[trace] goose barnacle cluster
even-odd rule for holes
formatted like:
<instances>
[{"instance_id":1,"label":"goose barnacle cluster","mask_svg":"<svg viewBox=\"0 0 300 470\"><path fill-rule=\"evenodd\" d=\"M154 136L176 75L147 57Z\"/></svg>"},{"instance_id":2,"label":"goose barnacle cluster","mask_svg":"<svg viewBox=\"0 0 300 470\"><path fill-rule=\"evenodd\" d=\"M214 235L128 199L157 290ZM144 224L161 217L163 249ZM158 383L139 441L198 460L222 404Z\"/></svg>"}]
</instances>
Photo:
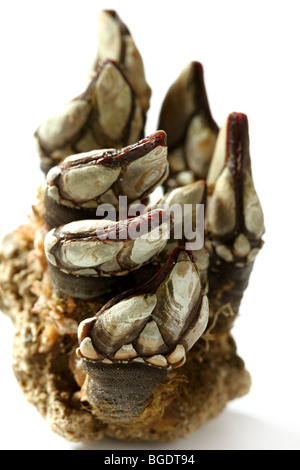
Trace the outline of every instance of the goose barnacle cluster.
<instances>
[{"instance_id":1,"label":"goose barnacle cluster","mask_svg":"<svg viewBox=\"0 0 300 470\"><path fill-rule=\"evenodd\" d=\"M100 13L97 53L88 76L86 89L38 127L35 135L43 177L38 203L34 208L29 224L20 227L5 239L0 256L0 306L15 321L17 332L14 348L14 372L29 400L38 408L60 435L73 440L99 439L105 435L125 439L153 439L170 440L185 436L223 409L229 400L247 393L250 386L250 377L237 353L231 330L235 320L257 256L263 245L264 223L263 211L254 185L250 158L248 117L242 112L231 112L220 129L211 113L205 88L203 66L195 61L187 64L167 92L160 108L157 130L145 136L145 125L151 90L146 81L142 59L128 28L114 11L107 10ZM126 198L126 208L120 205Z\"/></svg>"}]
</instances>

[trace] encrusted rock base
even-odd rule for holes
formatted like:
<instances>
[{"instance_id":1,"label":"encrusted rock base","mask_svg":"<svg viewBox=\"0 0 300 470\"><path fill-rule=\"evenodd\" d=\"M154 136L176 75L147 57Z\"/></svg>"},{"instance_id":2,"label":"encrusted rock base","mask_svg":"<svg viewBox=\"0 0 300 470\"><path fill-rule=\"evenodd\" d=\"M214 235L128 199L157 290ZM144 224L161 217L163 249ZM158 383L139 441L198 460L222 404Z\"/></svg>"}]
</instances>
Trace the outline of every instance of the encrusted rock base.
<instances>
[{"instance_id":1,"label":"encrusted rock base","mask_svg":"<svg viewBox=\"0 0 300 470\"><path fill-rule=\"evenodd\" d=\"M229 331L219 335L214 335L214 329L210 328L209 332L200 338L188 354L185 365L169 373L168 377L155 391L142 415L130 424L122 424L106 420L104 409L95 414L87 402L83 400L79 384L80 378L76 376L76 357L74 353L77 346L77 327L79 322L97 312L107 299L100 298L93 301L81 301L70 298L58 298L52 288L49 278L43 250L44 228L37 208L35 208L28 224L20 227L4 239L0 260L0 306L3 312L11 317L16 329L13 351L13 369L17 380L29 402L34 405L50 425L53 431L70 441L88 441L100 439L106 436L128 440L153 440L170 441L187 436L206 422L220 413L229 401L247 394L251 385L251 380L242 360L236 353L236 345Z\"/></svg>"}]
</instances>

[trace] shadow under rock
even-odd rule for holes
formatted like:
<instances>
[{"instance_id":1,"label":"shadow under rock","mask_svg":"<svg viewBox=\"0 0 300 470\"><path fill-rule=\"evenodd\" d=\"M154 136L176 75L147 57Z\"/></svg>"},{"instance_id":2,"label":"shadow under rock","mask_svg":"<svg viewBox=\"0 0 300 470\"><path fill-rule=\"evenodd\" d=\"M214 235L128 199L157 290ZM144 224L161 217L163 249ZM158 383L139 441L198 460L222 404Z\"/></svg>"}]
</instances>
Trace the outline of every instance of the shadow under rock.
<instances>
[{"instance_id":1,"label":"shadow under rock","mask_svg":"<svg viewBox=\"0 0 300 470\"><path fill-rule=\"evenodd\" d=\"M300 437L278 426L259 418L228 409L226 409L223 413L214 419L208 422L192 434L186 439L179 439L173 442L143 441L135 442L120 441L108 438L98 441L93 441L89 443L80 443L72 445L72 450L95 450L116 451L123 450L127 451L134 450L165 450L169 451L188 450L295 450L300 449Z\"/></svg>"}]
</instances>

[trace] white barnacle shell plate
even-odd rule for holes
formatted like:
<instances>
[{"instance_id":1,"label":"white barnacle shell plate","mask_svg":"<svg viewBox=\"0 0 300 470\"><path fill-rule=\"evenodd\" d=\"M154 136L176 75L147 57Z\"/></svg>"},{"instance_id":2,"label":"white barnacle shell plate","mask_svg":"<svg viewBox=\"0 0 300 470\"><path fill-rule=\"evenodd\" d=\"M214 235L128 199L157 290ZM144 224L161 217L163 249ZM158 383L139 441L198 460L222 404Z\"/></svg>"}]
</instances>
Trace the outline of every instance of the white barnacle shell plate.
<instances>
[{"instance_id":1,"label":"white barnacle shell plate","mask_svg":"<svg viewBox=\"0 0 300 470\"><path fill-rule=\"evenodd\" d=\"M114 140L118 140L122 137L125 127L129 119L132 108L132 92L129 83L125 80L123 75L115 65L111 63L103 67L95 86L95 92L97 104L99 111L99 123L105 134L110 138Z\"/></svg>"},{"instance_id":2,"label":"white barnacle shell plate","mask_svg":"<svg viewBox=\"0 0 300 470\"><path fill-rule=\"evenodd\" d=\"M138 198L146 191L152 187L164 174L168 165L167 160L167 146L157 146L157 147L144 156L136 160L129 164L124 173L123 179L121 182L122 189L129 199L134 200Z\"/></svg>"},{"instance_id":3,"label":"white barnacle shell plate","mask_svg":"<svg viewBox=\"0 0 300 470\"><path fill-rule=\"evenodd\" d=\"M117 243L109 240L105 240L83 241L80 240L76 241L67 241L60 247L61 259L66 266L75 267L91 267L98 266L116 256L123 246L122 242Z\"/></svg>"},{"instance_id":4,"label":"white barnacle shell plate","mask_svg":"<svg viewBox=\"0 0 300 470\"><path fill-rule=\"evenodd\" d=\"M214 148L216 140L216 133L207 125L206 120L201 116L197 115L192 118L187 132L186 147L186 157L189 168L198 175L206 175L212 154L212 149Z\"/></svg>"},{"instance_id":5,"label":"white barnacle shell plate","mask_svg":"<svg viewBox=\"0 0 300 470\"><path fill-rule=\"evenodd\" d=\"M146 262L153 256L157 253L161 251L166 244L168 240L169 234L169 225L166 223L164 223L158 227L154 229L148 234L143 235L135 240L133 246L130 258L135 263L138 265Z\"/></svg>"},{"instance_id":6,"label":"white barnacle shell plate","mask_svg":"<svg viewBox=\"0 0 300 470\"><path fill-rule=\"evenodd\" d=\"M158 289L156 293L158 300L156 308L153 316L157 316L162 335L168 344L173 344L178 341L186 325L193 307L197 302L201 293L201 287L199 275L194 265L191 261L189 257L185 252L181 252L173 269L163 284Z\"/></svg>"},{"instance_id":7,"label":"white barnacle shell plate","mask_svg":"<svg viewBox=\"0 0 300 470\"><path fill-rule=\"evenodd\" d=\"M87 166L71 169L64 173L61 177L59 186L61 191L74 201L77 202L81 202L96 198L108 190L117 179L120 173L121 168L102 165L85 165Z\"/></svg>"},{"instance_id":8,"label":"white barnacle shell plate","mask_svg":"<svg viewBox=\"0 0 300 470\"><path fill-rule=\"evenodd\" d=\"M252 177L248 171L245 171L244 182L244 193L243 197L244 209L244 218L246 229L258 239L263 235L265 229L264 224L264 217L261 205L257 194L254 185Z\"/></svg>"},{"instance_id":9,"label":"white barnacle shell plate","mask_svg":"<svg viewBox=\"0 0 300 470\"><path fill-rule=\"evenodd\" d=\"M185 335L182 342L187 352L189 351L206 329L208 323L209 317L209 304L207 296L203 296L202 303L200 313L195 323L194 324Z\"/></svg>"},{"instance_id":10,"label":"white barnacle shell plate","mask_svg":"<svg viewBox=\"0 0 300 470\"><path fill-rule=\"evenodd\" d=\"M142 331L139 336L136 345L136 347L140 354L144 354L151 355L163 352L167 349L164 341L159 330L156 322L153 320L147 323Z\"/></svg>"},{"instance_id":11,"label":"white barnacle shell plate","mask_svg":"<svg viewBox=\"0 0 300 470\"><path fill-rule=\"evenodd\" d=\"M225 165L226 159L226 149L227 131L228 121L222 127L219 132L216 143L211 163L209 169L207 177L207 184L209 185L216 182L217 179L221 173Z\"/></svg>"},{"instance_id":12,"label":"white barnacle shell plate","mask_svg":"<svg viewBox=\"0 0 300 470\"><path fill-rule=\"evenodd\" d=\"M214 191L209 201L208 214L208 223L211 232L215 235L221 236L229 233L234 229L236 222L236 200L235 196L233 178L228 168L226 166L215 183Z\"/></svg>"},{"instance_id":13,"label":"white barnacle shell plate","mask_svg":"<svg viewBox=\"0 0 300 470\"><path fill-rule=\"evenodd\" d=\"M51 151L64 146L83 126L91 110L91 106L87 101L78 99L70 102L65 106L61 113L49 119L42 123L37 132L38 138L46 150Z\"/></svg>"},{"instance_id":14,"label":"white barnacle shell plate","mask_svg":"<svg viewBox=\"0 0 300 470\"><path fill-rule=\"evenodd\" d=\"M143 326L147 321L155 307L157 302L157 298L155 294L149 294L147 295L138 295L124 300L114 305L110 308L99 315L98 319L94 327L95 334L97 338L97 347L107 353L115 352L118 349L123 345L131 342L137 336L137 331L141 330Z\"/></svg>"}]
</instances>

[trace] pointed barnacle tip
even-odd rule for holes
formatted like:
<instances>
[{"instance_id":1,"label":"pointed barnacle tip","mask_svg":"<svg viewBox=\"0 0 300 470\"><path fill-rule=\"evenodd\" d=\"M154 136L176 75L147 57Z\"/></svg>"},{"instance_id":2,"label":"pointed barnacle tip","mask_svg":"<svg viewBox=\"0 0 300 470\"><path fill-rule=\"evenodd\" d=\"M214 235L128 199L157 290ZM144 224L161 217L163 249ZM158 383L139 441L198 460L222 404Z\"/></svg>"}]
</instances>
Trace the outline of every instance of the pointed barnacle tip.
<instances>
[{"instance_id":1,"label":"pointed barnacle tip","mask_svg":"<svg viewBox=\"0 0 300 470\"><path fill-rule=\"evenodd\" d=\"M159 130L149 136L149 139L153 139L155 141L156 145L167 146L167 135L165 131L163 130Z\"/></svg>"},{"instance_id":2,"label":"pointed barnacle tip","mask_svg":"<svg viewBox=\"0 0 300 470\"><path fill-rule=\"evenodd\" d=\"M196 61L192 61L192 63L191 63L194 68L201 74L203 74L204 70L203 66L200 62Z\"/></svg>"},{"instance_id":3,"label":"pointed barnacle tip","mask_svg":"<svg viewBox=\"0 0 300 470\"><path fill-rule=\"evenodd\" d=\"M234 111L232 114L240 119L247 119L247 115L245 113Z\"/></svg>"},{"instance_id":4,"label":"pointed barnacle tip","mask_svg":"<svg viewBox=\"0 0 300 470\"><path fill-rule=\"evenodd\" d=\"M241 112L233 111L235 112L230 113L228 117L228 123L231 124L235 125L238 124L239 126L248 127L248 118L246 114Z\"/></svg>"},{"instance_id":5,"label":"pointed barnacle tip","mask_svg":"<svg viewBox=\"0 0 300 470\"><path fill-rule=\"evenodd\" d=\"M112 9L105 9L101 12L104 13L106 13L112 16L115 16L116 15L116 11Z\"/></svg>"}]
</instances>

